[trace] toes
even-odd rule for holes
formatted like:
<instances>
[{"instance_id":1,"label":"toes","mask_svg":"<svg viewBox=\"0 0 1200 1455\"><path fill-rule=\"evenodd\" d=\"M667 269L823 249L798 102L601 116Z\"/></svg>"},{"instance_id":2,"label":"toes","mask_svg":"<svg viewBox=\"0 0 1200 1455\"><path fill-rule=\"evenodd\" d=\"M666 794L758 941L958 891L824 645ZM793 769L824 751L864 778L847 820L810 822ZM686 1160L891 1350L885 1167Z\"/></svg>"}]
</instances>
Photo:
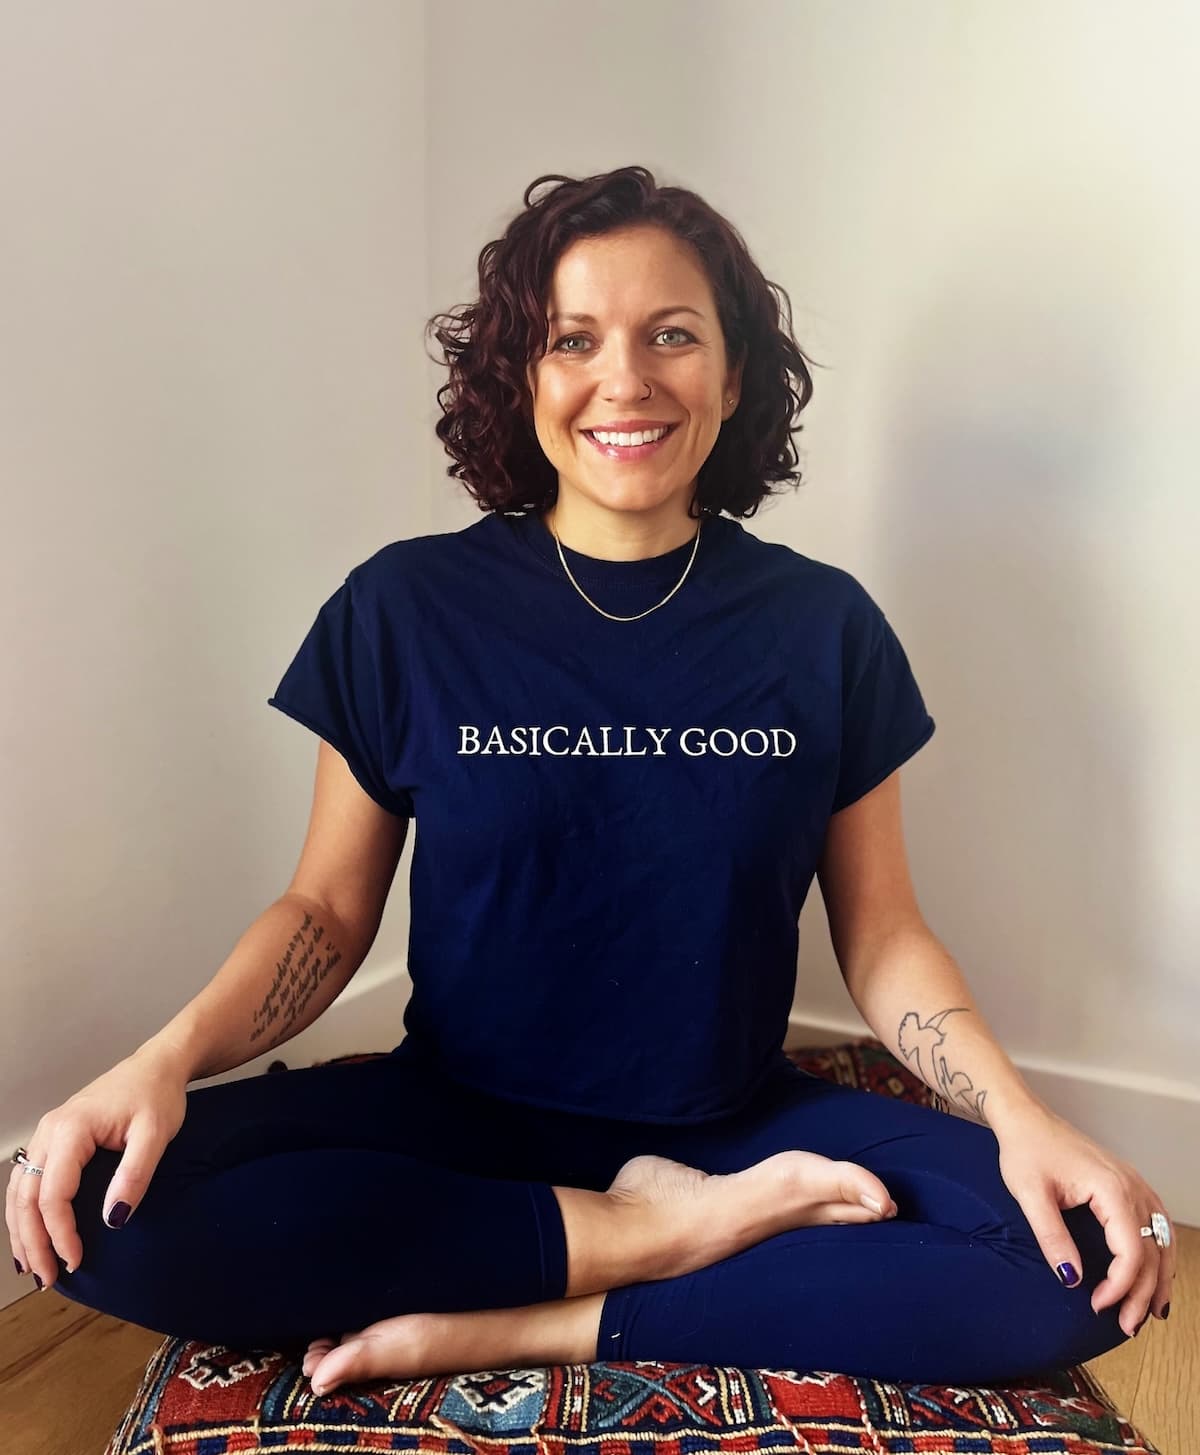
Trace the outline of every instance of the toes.
<instances>
[{"instance_id":1,"label":"toes","mask_svg":"<svg viewBox=\"0 0 1200 1455\"><path fill-rule=\"evenodd\" d=\"M314 1394L326 1393L335 1385L385 1378L407 1378L417 1376L427 1371L429 1352L429 1330L437 1324L436 1316L410 1314L378 1322L348 1336L320 1359L310 1376Z\"/></svg>"},{"instance_id":2,"label":"toes","mask_svg":"<svg viewBox=\"0 0 1200 1455\"><path fill-rule=\"evenodd\" d=\"M363 1365L363 1346L360 1341L351 1340L339 1345L318 1360L310 1375L312 1388L315 1394L323 1394L340 1384L370 1377Z\"/></svg>"},{"instance_id":3,"label":"toes","mask_svg":"<svg viewBox=\"0 0 1200 1455\"><path fill-rule=\"evenodd\" d=\"M816 1154L796 1149L767 1158L762 1167L772 1163L774 1170L784 1175L794 1196L811 1206L820 1203L833 1220L844 1222L867 1222L891 1215L895 1205L880 1180L860 1165L846 1161L836 1161ZM875 1199L883 1209L881 1213L861 1202L864 1195Z\"/></svg>"},{"instance_id":4,"label":"toes","mask_svg":"<svg viewBox=\"0 0 1200 1455\"><path fill-rule=\"evenodd\" d=\"M338 1344L336 1339L326 1337L311 1341L301 1363L302 1374L309 1376L323 1357Z\"/></svg>"},{"instance_id":5,"label":"toes","mask_svg":"<svg viewBox=\"0 0 1200 1455\"><path fill-rule=\"evenodd\" d=\"M880 1181L856 1163L841 1162L836 1165L841 1196L844 1201L872 1215L886 1217L893 1211L895 1204ZM864 1197L869 1198L874 1205L868 1209L863 1201Z\"/></svg>"}]
</instances>

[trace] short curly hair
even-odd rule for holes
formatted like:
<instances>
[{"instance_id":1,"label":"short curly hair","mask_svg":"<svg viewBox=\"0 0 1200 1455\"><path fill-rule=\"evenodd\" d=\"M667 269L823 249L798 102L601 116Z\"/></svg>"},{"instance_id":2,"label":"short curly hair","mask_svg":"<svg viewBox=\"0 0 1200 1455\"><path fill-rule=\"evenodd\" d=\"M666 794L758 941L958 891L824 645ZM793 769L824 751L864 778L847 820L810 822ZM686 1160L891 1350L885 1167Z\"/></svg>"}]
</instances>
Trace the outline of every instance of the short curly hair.
<instances>
[{"instance_id":1,"label":"short curly hair","mask_svg":"<svg viewBox=\"0 0 1200 1455\"><path fill-rule=\"evenodd\" d=\"M740 406L724 426L699 472L689 515L728 513L736 517L752 516L775 482L800 483L792 437L814 388L805 357L792 335L790 301L784 289L764 278L738 231L692 190L659 185L645 166L630 166L580 179L545 173L525 188L524 205L499 239L487 242L478 257L479 300L430 319L424 330L441 344L450 377L436 395L443 412L435 430L453 461L446 474L461 479L483 512L540 511L555 502L559 477L537 440L526 370L545 353L549 336L545 306L558 258L574 240L645 223L668 229L695 251L712 287L729 360L744 360ZM551 182L559 185L535 203L529 200L538 187Z\"/></svg>"}]
</instances>

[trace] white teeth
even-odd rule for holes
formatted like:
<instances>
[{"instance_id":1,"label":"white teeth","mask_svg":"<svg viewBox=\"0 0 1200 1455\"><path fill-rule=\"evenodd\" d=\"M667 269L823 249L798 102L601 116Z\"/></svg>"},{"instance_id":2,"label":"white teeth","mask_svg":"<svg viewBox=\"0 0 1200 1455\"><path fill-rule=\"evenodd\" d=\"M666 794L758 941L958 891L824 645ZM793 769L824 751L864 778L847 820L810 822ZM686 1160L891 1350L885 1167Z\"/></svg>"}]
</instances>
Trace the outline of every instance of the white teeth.
<instances>
[{"instance_id":1,"label":"white teeth","mask_svg":"<svg viewBox=\"0 0 1200 1455\"><path fill-rule=\"evenodd\" d=\"M605 431L588 431L601 444L612 444L625 447L638 445L654 441L663 437L669 431L664 428L659 430L629 433L613 433Z\"/></svg>"}]
</instances>

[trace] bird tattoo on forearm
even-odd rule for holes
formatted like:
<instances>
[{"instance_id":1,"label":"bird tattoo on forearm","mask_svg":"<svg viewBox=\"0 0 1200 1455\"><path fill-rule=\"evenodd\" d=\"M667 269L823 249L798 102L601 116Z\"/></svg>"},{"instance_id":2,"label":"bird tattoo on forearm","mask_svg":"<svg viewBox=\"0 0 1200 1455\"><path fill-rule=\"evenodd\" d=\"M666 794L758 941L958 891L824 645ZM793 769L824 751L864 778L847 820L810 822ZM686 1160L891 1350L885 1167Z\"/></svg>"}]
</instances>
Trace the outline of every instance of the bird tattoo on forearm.
<instances>
[{"instance_id":1,"label":"bird tattoo on forearm","mask_svg":"<svg viewBox=\"0 0 1200 1455\"><path fill-rule=\"evenodd\" d=\"M969 1076L962 1072L951 1072L942 1051L945 1035L942 1026L947 1017L957 1011L969 1011L968 1006L943 1010L922 1024L916 1011L909 1011L901 1021L898 1034L899 1047L906 1061L915 1063L917 1073L944 1104L943 1109L958 1107L970 1117L986 1125L984 1106L987 1090L977 1091Z\"/></svg>"}]
</instances>

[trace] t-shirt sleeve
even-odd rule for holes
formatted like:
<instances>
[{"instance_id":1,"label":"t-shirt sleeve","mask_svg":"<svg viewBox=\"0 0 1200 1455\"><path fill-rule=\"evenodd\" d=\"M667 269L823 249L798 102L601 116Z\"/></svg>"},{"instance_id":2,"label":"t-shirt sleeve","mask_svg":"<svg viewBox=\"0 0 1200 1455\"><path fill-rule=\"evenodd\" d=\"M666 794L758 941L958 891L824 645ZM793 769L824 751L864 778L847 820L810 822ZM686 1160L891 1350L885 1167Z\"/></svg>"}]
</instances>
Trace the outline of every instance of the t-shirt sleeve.
<instances>
[{"instance_id":1,"label":"t-shirt sleeve","mask_svg":"<svg viewBox=\"0 0 1200 1455\"><path fill-rule=\"evenodd\" d=\"M934 734L936 724L928 712L904 650L882 610L864 594L866 610L848 653L851 659L843 704L841 750L839 772L831 813L840 811L873 789L924 746Z\"/></svg>"},{"instance_id":2,"label":"t-shirt sleeve","mask_svg":"<svg viewBox=\"0 0 1200 1455\"><path fill-rule=\"evenodd\" d=\"M393 814L410 818L415 812L410 794L390 787L383 768L384 729L381 710L382 698L375 655L354 605L351 577L324 603L268 704L315 732L342 755L358 783L372 799Z\"/></svg>"}]
</instances>

